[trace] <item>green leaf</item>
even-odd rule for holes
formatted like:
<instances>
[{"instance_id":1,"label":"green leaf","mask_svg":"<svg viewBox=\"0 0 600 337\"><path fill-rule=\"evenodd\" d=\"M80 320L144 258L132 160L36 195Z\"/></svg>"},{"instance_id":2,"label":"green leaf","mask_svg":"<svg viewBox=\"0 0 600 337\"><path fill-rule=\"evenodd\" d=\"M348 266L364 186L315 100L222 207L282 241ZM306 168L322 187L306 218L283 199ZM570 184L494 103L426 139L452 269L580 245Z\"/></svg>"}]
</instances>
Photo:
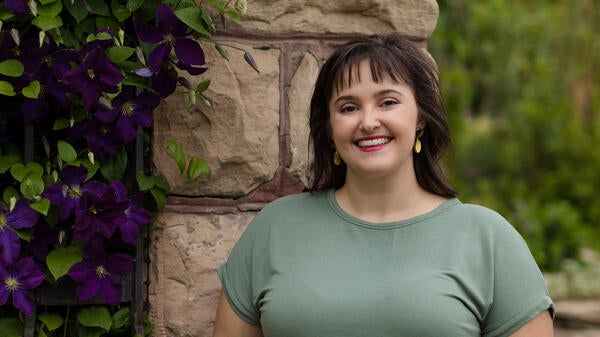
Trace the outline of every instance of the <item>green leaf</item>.
<instances>
[{"instance_id":1,"label":"green leaf","mask_svg":"<svg viewBox=\"0 0 600 337\"><path fill-rule=\"evenodd\" d=\"M67 274L70 268L76 263L83 259L82 252L82 246L79 244L74 244L64 247L59 247L51 251L47 256L46 261L48 268L53 277L57 280L61 277Z\"/></svg>"},{"instance_id":2,"label":"green leaf","mask_svg":"<svg viewBox=\"0 0 600 337\"><path fill-rule=\"evenodd\" d=\"M0 318L0 336L4 337L15 336L22 336L23 334L24 328L21 322L16 318Z\"/></svg>"},{"instance_id":3,"label":"green leaf","mask_svg":"<svg viewBox=\"0 0 600 337\"><path fill-rule=\"evenodd\" d=\"M123 85L128 85L149 90L153 90L152 89L149 83L148 79L138 76L134 74L130 74L126 73L123 81Z\"/></svg>"},{"instance_id":4,"label":"green leaf","mask_svg":"<svg viewBox=\"0 0 600 337\"><path fill-rule=\"evenodd\" d=\"M127 8L132 12L136 11L138 9L143 5L144 1L145 0L128 0L127 3Z\"/></svg>"},{"instance_id":5,"label":"green leaf","mask_svg":"<svg viewBox=\"0 0 600 337\"><path fill-rule=\"evenodd\" d=\"M88 172L87 174L86 181L92 178L97 172L100 168L100 164L98 161L94 161L93 165L92 162L87 158L81 160L81 164L86 167Z\"/></svg>"},{"instance_id":6,"label":"green leaf","mask_svg":"<svg viewBox=\"0 0 600 337\"><path fill-rule=\"evenodd\" d=\"M13 164L10 170L11 175L18 181L22 183L26 176L31 174L36 175L41 177L43 175L44 171L43 167L39 164L35 162L30 162L26 166L20 163Z\"/></svg>"},{"instance_id":7,"label":"green leaf","mask_svg":"<svg viewBox=\"0 0 600 337\"><path fill-rule=\"evenodd\" d=\"M203 21L201 16L203 10L199 7L187 7L189 8L184 8L176 10L175 14L177 17L191 28L198 32L206 37L210 37L210 33L206 29L202 23Z\"/></svg>"},{"instance_id":8,"label":"green leaf","mask_svg":"<svg viewBox=\"0 0 600 337\"><path fill-rule=\"evenodd\" d=\"M30 242L31 240L31 229L27 228L28 229L15 229L13 230L17 235L20 239L26 242Z\"/></svg>"},{"instance_id":9,"label":"green leaf","mask_svg":"<svg viewBox=\"0 0 600 337\"><path fill-rule=\"evenodd\" d=\"M28 173L30 174L26 175L22 182L21 181L20 190L21 194L26 198L30 200L38 200L45 189L45 185L41 175L39 175L32 173Z\"/></svg>"},{"instance_id":10,"label":"green leaf","mask_svg":"<svg viewBox=\"0 0 600 337\"><path fill-rule=\"evenodd\" d=\"M57 28L62 27L63 23L62 19L59 17L51 17L41 16L42 15L35 17L31 22L33 25L45 31L49 31L49 30Z\"/></svg>"},{"instance_id":11,"label":"green leaf","mask_svg":"<svg viewBox=\"0 0 600 337\"><path fill-rule=\"evenodd\" d=\"M4 81L0 81L0 93L1 95L10 96L15 96L16 94L13 87L11 83Z\"/></svg>"},{"instance_id":12,"label":"green leaf","mask_svg":"<svg viewBox=\"0 0 600 337\"><path fill-rule=\"evenodd\" d=\"M156 186L168 192L170 190L170 186L166 178L162 175L156 175L158 176L154 176L154 182Z\"/></svg>"},{"instance_id":13,"label":"green leaf","mask_svg":"<svg viewBox=\"0 0 600 337\"><path fill-rule=\"evenodd\" d=\"M77 158L77 153L73 146L66 142L61 140L58 140L57 144L58 150L59 155L62 160L68 163L70 163L74 162Z\"/></svg>"},{"instance_id":14,"label":"green leaf","mask_svg":"<svg viewBox=\"0 0 600 337\"><path fill-rule=\"evenodd\" d=\"M38 201L30 204L30 207L35 210L39 213L45 215L47 215L51 205L50 200L46 198L43 198Z\"/></svg>"},{"instance_id":15,"label":"green leaf","mask_svg":"<svg viewBox=\"0 0 600 337\"><path fill-rule=\"evenodd\" d=\"M155 186L154 178L150 176L146 176L142 171L138 171L136 174L136 181L138 182L138 186L141 192L142 191L146 191L150 189Z\"/></svg>"},{"instance_id":16,"label":"green leaf","mask_svg":"<svg viewBox=\"0 0 600 337\"><path fill-rule=\"evenodd\" d=\"M95 327L103 329L106 332L110 331L112 324L112 319L110 313L106 307L100 306L95 306L91 307L87 307L80 310L77 315L77 321L84 326L89 327Z\"/></svg>"},{"instance_id":17,"label":"green leaf","mask_svg":"<svg viewBox=\"0 0 600 337\"><path fill-rule=\"evenodd\" d=\"M21 196L17 190L14 187L10 186L6 188L3 193L3 200L7 205L10 204L10 199L13 197L17 199L21 197Z\"/></svg>"},{"instance_id":18,"label":"green leaf","mask_svg":"<svg viewBox=\"0 0 600 337\"><path fill-rule=\"evenodd\" d=\"M187 172L187 176L189 181L195 181L199 176L203 175L210 178L211 172L209 167L206 162L198 158L191 157L188 165Z\"/></svg>"},{"instance_id":19,"label":"green leaf","mask_svg":"<svg viewBox=\"0 0 600 337\"><path fill-rule=\"evenodd\" d=\"M124 61L130 57L135 53L135 48L124 46L120 46L122 47L111 47L106 50L108 56L112 61L116 63Z\"/></svg>"},{"instance_id":20,"label":"green leaf","mask_svg":"<svg viewBox=\"0 0 600 337\"><path fill-rule=\"evenodd\" d=\"M203 81L197 86L195 91L198 95L207 90L211 83L211 79L207 79Z\"/></svg>"},{"instance_id":21,"label":"green leaf","mask_svg":"<svg viewBox=\"0 0 600 337\"><path fill-rule=\"evenodd\" d=\"M70 120L66 118L60 117L56 119L53 125L53 131L63 130L71 127L71 120Z\"/></svg>"},{"instance_id":22,"label":"green leaf","mask_svg":"<svg viewBox=\"0 0 600 337\"><path fill-rule=\"evenodd\" d=\"M150 191L156 203L157 207L157 209L159 212L163 210L166 205L166 195L164 190L155 186Z\"/></svg>"},{"instance_id":23,"label":"green leaf","mask_svg":"<svg viewBox=\"0 0 600 337\"><path fill-rule=\"evenodd\" d=\"M33 99L37 99L39 95L41 87L40 82L36 80L31 82L28 85L22 89L22 93L25 97Z\"/></svg>"},{"instance_id":24,"label":"green leaf","mask_svg":"<svg viewBox=\"0 0 600 337\"><path fill-rule=\"evenodd\" d=\"M169 152L171 155L175 160L178 166L181 175L185 172L186 160L181 144L175 141L171 140L167 140L168 148L169 148Z\"/></svg>"},{"instance_id":25,"label":"green leaf","mask_svg":"<svg viewBox=\"0 0 600 337\"><path fill-rule=\"evenodd\" d=\"M113 15L119 22L123 22L128 18L131 16L131 12L128 7L124 6L121 5L118 0L112 0L111 3L111 8Z\"/></svg>"},{"instance_id":26,"label":"green leaf","mask_svg":"<svg viewBox=\"0 0 600 337\"><path fill-rule=\"evenodd\" d=\"M76 328L76 332L75 336L82 337L102 337L106 336L106 332L104 329L96 327L87 327L80 324L77 324Z\"/></svg>"},{"instance_id":27,"label":"green leaf","mask_svg":"<svg viewBox=\"0 0 600 337\"><path fill-rule=\"evenodd\" d=\"M15 59L9 59L4 61L0 62L0 74L11 77L19 77L23 74L24 70L24 68L23 64L19 61Z\"/></svg>"},{"instance_id":28,"label":"green leaf","mask_svg":"<svg viewBox=\"0 0 600 337\"><path fill-rule=\"evenodd\" d=\"M110 157L107 162L101 163L100 170L103 176L108 180L121 180L126 170L127 166L127 154L124 148L120 146L118 153L114 156Z\"/></svg>"},{"instance_id":29,"label":"green leaf","mask_svg":"<svg viewBox=\"0 0 600 337\"><path fill-rule=\"evenodd\" d=\"M228 16L232 19L236 21L239 21L240 17L238 12L230 10L226 10L224 14Z\"/></svg>"},{"instance_id":30,"label":"green leaf","mask_svg":"<svg viewBox=\"0 0 600 337\"><path fill-rule=\"evenodd\" d=\"M20 163L21 159L16 155L3 155L5 156L0 156L0 174L2 174L6 172L11 166L17 163Z\"/></svg>"},{"instance_id":31,"label":"green leaf","mask_svg":"<svg viewBox=\"0 0 600 337\"><path fill-rule=\"evenodd\" d=\"M77 23L79 23L84 20L87 16L88 12L85 8L79 1L74 2L71 0L63 0L63 2L64 6L71 15L75 19Z\"/></svg>"},{"instance_id":32,"label":"green leaf","mask_svg":"<svg viewBox=\"0 0 600 337\"><path fill-rule=\"evenodd\" d=\"M112 331L119 332L124 332L131 324L131 313L129 307L122 307L113 314L112 317L113 324L112 325Z\"/></svg>"},{"instance_id":33,"label":"green leaf","mask_svg":"<svg viewBox=\"0 0 600 337\"><path fill-rule=\"evenodd\" d=\"M63 325L64 321L63 317L58 313L54 312L43 312L38 314L38 320L40 320L49 331L53 331L57 329Z\"/></svg>"},{"instance_id":34,"label":"green leaf","mask_svg":"<svg viewBox=\"0 0 600 337\"><path fill-rule=\"evenodd\" d=\"M63 9L63 5L61 1L53 1L38 7L38 15L49 17L55 17L59 15L62 11Z\"/></svg>"},{"instance_id":35,"label":"green leaf","mask_svg":"<svg viewBox=\"0 0 600 337\"><path fill-rule=\"evenodd\" d=\"M86 0L89 5L92 13L102 16L107 16L105 17L111 16L109 7L108 6L105 2L104 0Z\"/></svg>"}]
</instances>

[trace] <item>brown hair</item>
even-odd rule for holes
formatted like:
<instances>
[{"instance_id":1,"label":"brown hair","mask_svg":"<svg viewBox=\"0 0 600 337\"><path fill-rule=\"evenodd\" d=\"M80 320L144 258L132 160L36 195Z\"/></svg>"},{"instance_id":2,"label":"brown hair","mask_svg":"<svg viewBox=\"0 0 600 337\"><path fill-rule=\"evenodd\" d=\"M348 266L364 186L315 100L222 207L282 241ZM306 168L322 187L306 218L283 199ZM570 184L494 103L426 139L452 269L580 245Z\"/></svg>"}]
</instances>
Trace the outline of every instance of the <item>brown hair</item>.
<instances>
[{"instance_id":1,"label":"brown hair","mask_svg":"<svg viewBox=\"0 0 600 337\"><path fill-rule=\"evenodd\" d=\"M309 170L309 190L313 191L340 187L345 183L346 167L344 163L337 166L333 164L334 147L330 122L329 102L335 90L351 84L361 62L368 59L373 80L379 84L385 76L389 76L393 81L405 83L412 88L418 108L419 120L425 123L424 133L421 139L423 146L421 153L413 155L413 161L416 177L420 186L431 193L446 197L455 197L458 192L447 180L439 164L440 157L450 144L450 134L438 78L437 68L433 60L408 38L398 33L385 35L376 35L349 42L335 51L322 67L316 81L310 104L310 115L309 119L310 133L309 145L313 156Z\"/></svg>"}]
</instances>

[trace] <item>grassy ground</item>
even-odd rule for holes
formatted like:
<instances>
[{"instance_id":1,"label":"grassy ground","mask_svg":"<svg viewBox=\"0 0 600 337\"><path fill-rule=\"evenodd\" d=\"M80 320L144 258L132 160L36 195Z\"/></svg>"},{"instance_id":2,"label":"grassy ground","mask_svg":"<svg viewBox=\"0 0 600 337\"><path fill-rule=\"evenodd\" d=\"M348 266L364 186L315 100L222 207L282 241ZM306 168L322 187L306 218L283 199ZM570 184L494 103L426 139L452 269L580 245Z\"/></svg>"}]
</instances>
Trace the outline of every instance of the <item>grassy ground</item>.
<instances>
[{"instance_id":1,"label":"grassy ground","mask_svg":"<svg viewBox=\"0 0 600 337\"><path fill-rule=\"evenodd\" d=\"M551 296L553 300L574 299L600 299L600 257L597 252L585 250L582 255L582 261L567 261L560 272L548 273L543 273Z\"/></svg>"}]
</instances>

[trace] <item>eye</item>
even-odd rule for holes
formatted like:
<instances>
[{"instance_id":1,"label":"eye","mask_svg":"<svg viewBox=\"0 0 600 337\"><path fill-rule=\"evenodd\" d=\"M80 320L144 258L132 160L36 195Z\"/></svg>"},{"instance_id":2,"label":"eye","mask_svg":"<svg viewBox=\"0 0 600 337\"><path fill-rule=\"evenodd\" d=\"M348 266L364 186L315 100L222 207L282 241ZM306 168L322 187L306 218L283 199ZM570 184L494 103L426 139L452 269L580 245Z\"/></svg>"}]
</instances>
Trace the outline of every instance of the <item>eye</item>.
<instances>
[{"instance_id":1,"label":"eye","mask_svg":"<svg viewBox=\"0 0 600 337\"><path fill-rule=\"evenodd\" d=\"M345 104L340 108L340 112L343 113L350 113L356 111L358 109L355 105L351 104Z\"/></svg>"},{"instance_id":2,"label":"eye","mask_svg":"<svg viewBox=\"0 0 600 337\"><path fill-rule=\"evenodd\" d=\"M390 107L394 105L398 104L398 101L394 99L385 99L381 104L382 107Z\"/></svg>"}]
</instances>

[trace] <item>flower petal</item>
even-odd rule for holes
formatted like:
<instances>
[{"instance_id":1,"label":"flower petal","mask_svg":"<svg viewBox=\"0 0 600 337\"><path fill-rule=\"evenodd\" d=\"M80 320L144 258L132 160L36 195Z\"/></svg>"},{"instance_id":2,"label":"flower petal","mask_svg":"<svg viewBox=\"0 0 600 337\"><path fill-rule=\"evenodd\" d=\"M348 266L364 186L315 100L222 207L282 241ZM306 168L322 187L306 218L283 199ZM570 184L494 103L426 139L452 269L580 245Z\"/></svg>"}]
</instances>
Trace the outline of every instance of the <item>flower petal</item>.
<instances>
[{"instance_id":1,"label":"flower petal","mask_svg":"<svg viewBox=\"0 0 600 337\"><path fill-rule=\"evenodd\" d=\"M24 291L17 289L12 294L12 302L14 307L15 307L24 313L28 315L32 314L35 307L35 304L32 298Z\"/></svg>"},{"instance_id":2,"label":"flower petal","mask_svg":"<svg viewBox=\"0 0 600 337\"><path fill-rule=\"evenodd\" d=\"M206 64L205 59L205 55L203 50L197 41L187 38L182 38L175 41L174 50L176 55L179 60L186 64L192 65L201 66Z\"/></svg>"},{"instance_id":3,"label":"flower petal","mask_svg":"<svg viewBox=\"0 0 600 337\"><path fill-rule=\"evenodd\" d=\"M143 41L147 43L154 44L159 42L163 40L163 36L164 34L161 30L151 26L142 21L133 19L134 29L138 38Z\"/></svg>"},{"instance_id":4,"label":"flower petal","mask_svg":"<svg viewBox=\"0 0 600 337\"><path fill-rule=\"evenodd\" d=\"M120 303L122 295L122 291L120 283L114 279L102 279L102 286L100 290L100 297L107 303L111 305L117 305Z\"/></svg>"},{"instance_id":5,"label":"flower petal","mask_svg":"<svg viewBox=\"0 0 600 337\"><path fill-rule=\"evenodd\" d=\"M78 284L76 291L77 297L82 300L86 300L91 298L98 293L103 282L97 277L93 277L87 281L83 283Z\"/></svg>"},{"instance_id":6,"label":"flower petal","mask_svg":"<svg viewBox=\"0 0 600 337\"><path fill-rule=\"evenodd\" d=\"M105 264L105 268L113 275L123 276L129 273L133 268L134 263L135 259L129 255L120 253L116 253L109 256Z\"/></svg>"},{"instance_id":7,"label":"flower petal","mask_svg":"<svg viewBox=\"0 0 600 337\"><path fill-rule=\"evenodd\" d=\"M171 47L167 42L157 45L150 53L148 63L149 67L153 72L157 72L160 68L163 63L168 57L171 51Z\"/></svg>"}]
</instances>

